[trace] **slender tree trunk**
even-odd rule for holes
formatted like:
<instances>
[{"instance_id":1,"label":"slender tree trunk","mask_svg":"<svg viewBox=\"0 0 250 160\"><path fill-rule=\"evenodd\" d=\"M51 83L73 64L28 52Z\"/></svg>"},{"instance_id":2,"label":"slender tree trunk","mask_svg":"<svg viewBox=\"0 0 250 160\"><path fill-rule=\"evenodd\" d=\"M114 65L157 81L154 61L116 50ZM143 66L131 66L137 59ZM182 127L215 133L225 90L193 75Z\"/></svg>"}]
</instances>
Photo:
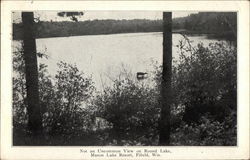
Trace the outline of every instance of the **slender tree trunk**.
<instances>
[{"instance_id":1,"label":"slender tree trunk","mask_svg":"<svg viewBox=\"0 0 250 160\"><path fill-rule=\"evenodd\" d=\"M161 117L159 127L160 130L159 145L169 145L170 143L170 115L171 95L171 86L172 66L172 12L163 12L163 65L161 93L162 103L161 113Z\"/></svg>"},{"instance_id":2,"label":"slender tree trunk","mask_svg":"<svg viewBox=\"0 0 250 160\"><path fill-rule=\"evenodd\" d=\"M26 82L27 97L28 107L27 109L28 113L28 127L34 137L36 137L41 136L42 130L42 124L41 111L39 101L38 79L38 69L37 62L36 49L36 45L34 33L34 17L33 12L22 12L23 32L24 55L25 66Z\"/></svg>"}]
</instances>

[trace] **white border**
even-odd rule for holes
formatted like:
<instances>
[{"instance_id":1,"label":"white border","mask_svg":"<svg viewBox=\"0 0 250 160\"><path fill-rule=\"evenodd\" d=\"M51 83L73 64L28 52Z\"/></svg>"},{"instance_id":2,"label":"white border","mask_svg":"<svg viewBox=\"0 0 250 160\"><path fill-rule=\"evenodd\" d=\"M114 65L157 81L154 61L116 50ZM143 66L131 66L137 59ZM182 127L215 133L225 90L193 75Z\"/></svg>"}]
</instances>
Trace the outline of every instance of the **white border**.
<instances>
[{"instance_id":1,"label":"white border","mask_svg":"<svg viewBox=\"0 0 250 160\"><path fill-rule=\"evenodd\" d=\"M122 1L118 2L110 1L75 1L71 2L67 1L11 1L2 1L1 4L1 159L91 159L86 155L80 154L80 149L102 148L100 147L12 147L11 134L11 119L12 115L11 110L12 94L11 65L11 38L12 40L11 31L12 27L11 18L11 11L16 10L96 10L118 10L163 11L238 11L238 125L238 145L235 147L176 147L152 147L155 148L166 148L173 152L157 159L243 159L249 159L249 1L171 1L167 2L163 1ZM125 147L130 149L149 148L153 148L151 147ZM108 147L111 148L125 148L123 147ZM105 158L109 160L113 158Z\"/></svg>"}]
</instances>

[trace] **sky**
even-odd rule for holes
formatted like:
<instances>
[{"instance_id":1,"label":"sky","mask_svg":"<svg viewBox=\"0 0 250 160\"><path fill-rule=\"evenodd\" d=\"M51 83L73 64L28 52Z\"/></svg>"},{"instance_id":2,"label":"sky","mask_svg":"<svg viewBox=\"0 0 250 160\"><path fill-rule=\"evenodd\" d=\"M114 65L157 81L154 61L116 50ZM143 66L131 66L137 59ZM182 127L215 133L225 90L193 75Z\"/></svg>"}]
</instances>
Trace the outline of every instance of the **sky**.
<instances>
[{"instance_id":1,"label":"sky","mask_svg":"<svg viewBox=\"0 0 250 160\"><path fill-rule=\"evenodd\" d=\"M162 19L162 12L158 11L84 11L84 15L78 18L79 21L92 20L97 19L101 20L106 19L114 19L118 20L125 19L149 19L153 20ZM67 21L71 19L68 17L61 17L57 16L57 12L55 11L36 11L34 14L35 17L39 17L41 21ZM182 17L189 16L187 15L194 13L198 13L196 12L173 12L172 15L173 18ZM14 23L19 23L21 20L21 12L14 12L13 15L13 19Z\"/></svg>"}]
</instances>

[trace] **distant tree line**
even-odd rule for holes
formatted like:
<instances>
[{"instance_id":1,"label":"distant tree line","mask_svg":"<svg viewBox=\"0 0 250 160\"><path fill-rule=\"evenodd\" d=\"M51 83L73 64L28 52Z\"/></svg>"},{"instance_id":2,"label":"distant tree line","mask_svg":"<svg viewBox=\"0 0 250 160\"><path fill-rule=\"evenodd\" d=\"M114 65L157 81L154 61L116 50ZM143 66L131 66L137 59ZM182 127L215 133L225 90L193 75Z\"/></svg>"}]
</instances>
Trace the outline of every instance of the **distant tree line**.
<instances>
[{"instance_id":1,"label":"distant tree line","mask_svg":"<svg viewBox=\"0 0 250 160\"><path fill-rule=\"evenodd\" d=\"M91 20L75 22L71 21L56 22L50 21L41 21L36 23L36 38L61 37L83 35L113 34L120 33L125 33L148 32L162 32L162 20L132 19L134 20L113 20L109 19L107 20ZM216 38L236 39L237 27L237 16L236 12L202 12L195 14L191 14L186 17L182 17L173 19L173 30L178 30L183 32L187 34L207 34L216 35ZM13 24L13 37L15 40L22 39L22 22L17 24Z\"/></svg>"},{"instance_id":2,"label":"distant tree line","mask_svg":"<svg viewBox=\"0 0 250 160\"><path fill-rule=\"evenodd\" d=\"M133 20L94 20L90 21L90 20L85 21L73 22L69 21L57 22L39 22L39 23L36 28L37 28L36 36L37 38L56 37L74 36L81 35L88 35L107 34L124 33L147 32L158 32L162 30L162 21L158 20L135 19ZM20 23L18 24L14 24L14 39L21 39L22 35L22 24Z\"/></svg>"},{"instance_id":3,"label":"distant tree line","mask_svg":"<svg viewBox=\"0 0 250 160\"><path fill-rule=\"evenodd\" d=\"M185 29L187 33L197 33L214 34L213 37L218 38L222 38L226 39L235 40L237 36L237 13L235 12L200 12L197 14L192 14L188 15L190 16L177 18L173 20L173 28L176 29Z\"/></svg>"}]
</instances>

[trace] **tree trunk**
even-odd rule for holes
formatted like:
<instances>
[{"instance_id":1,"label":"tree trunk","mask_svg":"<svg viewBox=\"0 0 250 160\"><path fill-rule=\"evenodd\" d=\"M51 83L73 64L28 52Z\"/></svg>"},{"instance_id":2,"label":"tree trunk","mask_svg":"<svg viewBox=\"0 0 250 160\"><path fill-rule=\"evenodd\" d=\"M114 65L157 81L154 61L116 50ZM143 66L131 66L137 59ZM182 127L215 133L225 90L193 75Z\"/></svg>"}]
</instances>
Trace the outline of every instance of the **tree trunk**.
<instances>
[{"instance_id":1,"label":"tree trunk","mask_svg":"<svg viewBox=\"0 0 250 160\"><path fill-rule=\"evenodd\" d=\"M171 86L172 66L172 12L163 12L163 65L161 93L162 103L161 113L161 117L159 127L159 137L159 145L169 145L170 143L170 115L171 95Z\"/></svg>"},{"instance_id":2,"label":"tree trunk","mask_svg":"<svg viewBox=\"0 0 250 160\"><path fill-rule=\"evenodd\" d=\"M26 82L27 97L28 107L27 109L28 113L28 127L31 132L32 135L36 137L41 135L42 131L42 124L41 111L39 101L38 79L38 69L37 62L36 49L36 45L34 33L34 17L33 12L22 12L23 32L24 55L25 66Z\"/></svg>"}]
</instances>

